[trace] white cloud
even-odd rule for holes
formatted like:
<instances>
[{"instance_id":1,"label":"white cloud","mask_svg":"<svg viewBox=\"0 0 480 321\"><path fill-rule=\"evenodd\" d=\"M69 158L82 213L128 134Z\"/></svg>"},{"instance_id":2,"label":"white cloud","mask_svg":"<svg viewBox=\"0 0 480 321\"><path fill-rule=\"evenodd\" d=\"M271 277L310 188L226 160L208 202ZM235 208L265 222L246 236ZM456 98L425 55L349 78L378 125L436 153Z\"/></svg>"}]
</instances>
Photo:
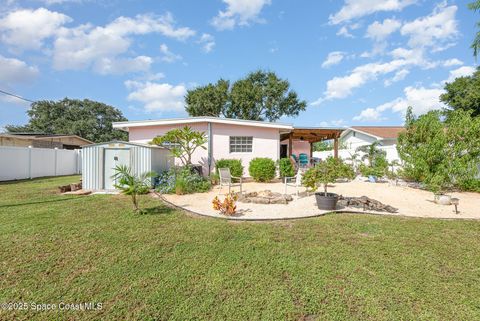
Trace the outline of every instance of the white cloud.
<instances>
[{"instance_id":1,"label":"white cloud","mask_svg":"<svg viewBox=\"0 0 480 321\"><path fill-rule=\"evenodd\" d=\"M130 80L125 82L125 86L131 91L127 98L130 101L137 101L143 103L146 112L178 111L184 110L184 97L187 91L186 87L182 84L176 86L166 83L157 83L148 81L144 82Z\"/></svg>"},{"instance_id":2,"label":"white cloud","mask_svg":"<svg viewBox=\"0 0 480 321\"><path fill-rule=\"evenodd\" d=\"M202 45L202 50L206 53L208 53L212 51L215 45L215 41L214 37L210 34L206 33L203 33L200 38L197 42L198 43Z\"/></svg>"},{"instance_id":3,"label":"white cloud","mask_svg":"<svg viewBox=\"0 0 480 321\"><path fill-rule=\"evenodd\" d=\"M338 31L336 34L336 35L341 36L348 38L354 38L354 36L349 32L347 27L346 26L342 26Z\"/></svg>"},{"instance_id":4,"label":"white cloud","mask_svg":"<svg viewBox=\"0 0 480 321\"><path fill-rule=\"evenodd\" d=\"M410 73L408 69L402 69L398 71L397 71L393 77L384 81L384 85L387 87L394 83L402 80Z\"/></svg>"},{"instance_id":5,"label":"white cloud","mask_svg":"<svg viewBox=\"0 0 480 321\"><path fill-rule=\"evenodd\" d=\"M69 29L67 28L61 28L54 43L53 58L53 64L55 69L60 70L74 70L85 69L93 66L95 71L100 71L105 74L109 69L116 70L119 68L111 68L110 65L117 66L119 61L127 64L126 71L145 71L146 67L151 64L151 57L141 56L134 58L118 58L118 56L127 52L132 44L132 40L129 36L138 35L143 35L151 33L159 33L167 37L174 38L178 40L184 40L194 35L196 32L186 27L176 28L174 25L174 20L170 12L162 16L144 15L138 15L134 18L124 17L120 17L103 27L99 26L95 27L88 24ZM107 66L101 66L105 62Z\"/></svg>"},{"instance_id":6,"label":"white cloud","mask_svg":"<svg viewBox=\"0 0 480 321\"><path fill-rule=\"evenodd\" d=\"M403 8L416 2L416 0L345 0L345 3L341 9L335 15L330 15L329 20L330 24L338 24L378 12L383 11L401 11Z\"/></svg>"},{"instance_id":7,"label":"white cloud","mask_svg":"<svg viewBox=\"0 0 480 321\"><path fill-rule=\"evenodd\" d=\"M337 119L339 120L324 121L320 122L319 126L322 127L346 127L346 121L343 119Z\"/></svg>"},{"instance_id":8,"label":"white cloud","mask_svg":"<svg viewBox=\"0 0 480 321\"><path fill-rule=\"evenodd\" d=\"M358 121L380 121L384 119L381 115L381 113L375 109L373 108L368 108L363 110L362 110L360 114L354 117L353 116L353 120Z\"/></svg>"},{"instance_id":9,"label":"white cloud","mask_svg":"<svg viewBox=\"0 0 480 321\"><path fill-rule=\"evenodd\" d=\"M163 55L161 58L161 60L168 63L172 63L176 61L180 60L183 58L179 55L175 54L169 50L168 46L165 44L161 44L160 47L160 51Z\"/></svg>"},{"instance_id":10,"label":"white cloud","mask_svg":"<svg viewBox=\"0 0 480 321\"><path fill-rule=\"evenodd\" d=\"M96 61L93 68L95 72L103 75L110 74L124 74L134 72L148 71L153 61L153 59L147 56L140 56L133 58L122 58L116 59L106 58L102 58Z\"/></svg>"},{"instance_id":11,"label":"white cloud","mask_svg":"<svg viewBox=\"0 0 480 321\"><path fill-rule=\"evenodd\" d=\"M454 59L450 59L443 62L443 66L448 67L454 66L463 65L463 62L460 60L456 58L452 58Z\"/></svg>"},{"instance_id":12,"label":"white cloud","mask_svg":"<svg viewBox=\"0 0 480 321\"><path fill-rule=\"evenodd\" d=\"M468 66L462 66L462 67L450 71L449 78L444 82L453 82L456 78L468 76L472 75L476 70L474 67Z\"/></svg>"},{"instance_id":13,"label":"white cloud","mask_svg":"<svg viewBox=\"0 0 480 321\"><path fill-rule=\"evenodd\" d=\"M345 55L345 53L340 51L333 51L335 52L330 52L325 60L322 64L322 68L327 68L331 66L335 65L339 63L344 59Z\"/></svg>"},{"instance_id":14,"label":"white cloud","mask_svg":"<svg viewBox=\"0 0 480 321\"><path fill-rule=\"evenodd\" d=\"M429 47L433 47L437 49L444 49L440 46L447 41L454 39L458 35L457 24L455 17L457 6L446 6L446 2L435 7L434 11L429 15L404 24L401 29L401 34L409 37L408 45L413 48Z\"/></svg>"},{"instance_id":15,"label":"white cloud","mask_svg":"<svg viewBox=\"0 0 480 321\"><path fill-rule=\"evenodd\" d=\"M0 82L8 86L17 83L29 82L39 74L38 68L32 66L28 66L24 61L19 60L15 58L7 58L1 55L0 56Z\"/></svg>"},{"instance_id":16,"label":"white cloud","mask_svg":"<svg viewBox=\"0 0 480 321\"><path fill-rule=\"evenodd\" d=\"M50 11L44 8L40 8L35 10L25 9L18 10L11 12L4 17L0 19L0 29L1 41L15 48L24 49L40 49L43 45L44 40L57 34L60 27L73 20L71 18L61 13Z\"/></svg>"},{"instance_id":17,"label":"white cloud","mask_svg":"<svg viewBox=\"0 0 480 321\"><path fill-rule=\"evenodd\" d=\"M225 11L219 11L218 15L212 19L211 24L218 30L233 29L237 25L243 26L248 25L253 22L260 22L264 21L258 17L263 7L270 4L272 0L223 0L227 7Z\"/></svg>"},{"instance_id":18,"label":"white cloud","mask_svg":"<svg viewBox=\"0 0 480 321\"><path fill-rule=\"evenodd\" d=\"M395 19L386 19L381 23L377 21L368 26L366 36L368 38L374 39L376 41L382 41L386 38L392 33L399 29L401 26L401 22Z\"/></svg>"}]
</instances>

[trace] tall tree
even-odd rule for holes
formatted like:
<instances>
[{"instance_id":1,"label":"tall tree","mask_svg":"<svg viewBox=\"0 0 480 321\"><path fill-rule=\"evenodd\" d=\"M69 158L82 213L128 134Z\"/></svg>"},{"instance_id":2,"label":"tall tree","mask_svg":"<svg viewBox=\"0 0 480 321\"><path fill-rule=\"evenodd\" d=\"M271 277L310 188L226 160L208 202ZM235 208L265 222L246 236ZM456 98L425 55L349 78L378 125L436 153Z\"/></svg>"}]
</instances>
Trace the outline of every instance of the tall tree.
<instances>
[{"instance_id":1,"label":"tall tree","mask_svg":"<svg viewBox=\"0 0 480 321\"><path fill-rule=\"evenodd\" d=\"M480 156L480 117L470 117L471 111L459 110L451 111L448 117L444 118L439 110L431 111L416 118L409 107L406 120L406 131L399 135L397 148L404 167L405 175L425 183L433 192L441 192L447 187L454 185L462 186L464 182L474 179L478 173L478 160Z\"/></svg>"},{"instance_id":2,"label":"tall tree","mask_svg":"<svg viewBox=\"0 0 480 321\"><path fill-rule=\"evenodd\" d=\"M262 120L275 121L284 116L297 116L300 111L306 110L306 102L299 100L296 92L289 89L290 85L288 81L279 78L275 73L259 70L249 74L244 78L236 81L232 87L230 97L231 106L226 111L226 116L230 118L234 118L254 120Z\"/></svg>"},{"instance_id":3,"label":"tall tree","mask_svg":"<svg viewBox=\"0 0 480 321\"><path fill-rule=\"evenodd\" d=\"M123 115L121 111L111 106L98 102L86 99L82 100L70 99L66 98L60 101L40 101L33 103L27 113L30 118L29 123L23 126L6 125L6 129L11 132L29 131L40 132L48 134L58 134L77 135L95 142L103 142L113 140L126 140L128 135L124 132L113 129L112 122L128 120Z\"/></svg>"},{"instance_id":4,"label":"tall tree","mask_svg":"<svg viewBox=\"0 0 480 321\"><path fill-rule=\"evenodd\" d=\"M472 50L473 48L474 56L477 57L480 50L480 31L478 31L471 46ZM469 9L470 9L476 12L479 11L480 11L480 0L476 0L468 5ZM477 27L479 27L480 29L480 22L477 22Z\"/></svg>"},{"instance_id":5,"label":"tall tree","mask_svg":"<svg viewBox=\"0 0 480 321\"><path fill-rule=\"evenodd\" d=\"M471 110L473 117L480 115L480 66L474 74L470 76L456 78L452 83L446 83L445 88L446 92L440 96L440 100L446 104L449 108L447 110L447 115L449 110Z\"/></svg>"},{"instance_id":6,"label":"tall tree","mask_svg":"<svg viewBox=\"0 0 480 321\"><path fill-rule=\"evenodd\" d=\"M290 89L289 81L279 78L275 73L258 70L247 75L246 77L236 81L229 89L229 82L221 79L215 84L211 84L197 88L188 92L185 98L186 102L186 109L190 116L222 116L230 118L253 120L264 120L275 121L284 116L297 116L299 112L306 109L306 102L299 100L297 93Z\"/></svg>"},{"instance_id":7,"label":"tall tree","mask_svg":"<svg viewBox=\"0 0 480 321\"><path fill-rule=\"evenodd\" d=\"M190 116L212 116L217 117L221 115L225 116L224 112L228 102L229 94L229 81L221 79L215 84L210 84L193 89L188 91L186 97L185 95L186 110Z\"/></svg>"}]
</instances>

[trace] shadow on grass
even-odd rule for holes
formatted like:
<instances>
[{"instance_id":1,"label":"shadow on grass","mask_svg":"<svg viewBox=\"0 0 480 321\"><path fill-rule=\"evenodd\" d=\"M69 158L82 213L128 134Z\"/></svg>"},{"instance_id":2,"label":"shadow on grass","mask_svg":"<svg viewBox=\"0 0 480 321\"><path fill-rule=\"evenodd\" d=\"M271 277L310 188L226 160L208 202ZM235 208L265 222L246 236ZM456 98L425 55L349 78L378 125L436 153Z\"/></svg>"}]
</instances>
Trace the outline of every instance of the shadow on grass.
<instances>
[{"instance_id":1,"label":"shadow on grass","mask_svg":"<svg viewBox=\"0 0 480 321\"><path fill-rule=\"evenodd\" d=\"M62 202L66 201L80 199L75 197L74 197L72 198L68 198L49 200L45 200L29 202L14 204L10 204L0 205L0 208L14 207L28 205L32 205L48 203Z\"/></svg>"},{"instance_id":2,"label":"shadow on grass","mask_svg":"<svg viewBox=\"0 0 480 321\"><path fill-rule=\"evenodd\" d=\"M164 206L156 206L154 207L146 208L141 210L139 213L141 215L159 215L163 214L167 215L172 213L176 210L173 208L172 208Z\"/></svg>"}]
</instances>

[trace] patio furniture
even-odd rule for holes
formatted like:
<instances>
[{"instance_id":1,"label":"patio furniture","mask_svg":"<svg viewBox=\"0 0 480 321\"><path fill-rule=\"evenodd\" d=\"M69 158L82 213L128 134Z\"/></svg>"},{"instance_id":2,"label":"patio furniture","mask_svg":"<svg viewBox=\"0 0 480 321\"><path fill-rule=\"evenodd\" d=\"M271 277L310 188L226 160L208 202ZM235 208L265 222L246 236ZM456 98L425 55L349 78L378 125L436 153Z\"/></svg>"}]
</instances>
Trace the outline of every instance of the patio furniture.
<instances>
[{"instance_id":1,"label":"patio furniture","mask_svg":"<svg viewBox=\"0 0 480 321\"><path fill-rule=\"evenodd\" d=\"M290 159L291 164L296 172L297 170L298 172L298 169L299 167L297 162L293 156L291 154Z\"/></svg>"},{"instance_id":2,"label":"patio furniture","mask_svg":"<svg viewBox=\"0 0 480 321\"><path fill-rule=\"evenodd\" d=\"M299 194L299 187L303 186L302 185L301 180L302 180L303 172L305 172L301 169L298 169L297 173L295 176L289 177L284 177L285 194L287 194L287 190L288 186L293 187L295 187L297 197Z\"/></svg>"},{"instance_id":3,"label":"patio furniture","mask_svg":"<svg viewBox=\"0 0 480 321\"><path fill-rule=\"evenodd\" d=\"M240 195L242 192L242 177L238 177L232 176L229 168L219 168L219 187L221 190L222 186L228 186L228 191L229 195L232 187L239 186L240 188ZM234 179L238 179L239 181L238 183L234 183L232 182L232 178Z\"/></svg>"},{"instance_id":4,"label":"patio furniture","mask_svg":"<svg viewBox=\"0 0 480 321\"><path fill-rule=\"evenodd\" d=\"M301 153L299 156L299 161L300 167L306 167L309 163L309 159L307 155L308 154Z\"/></svg>"},{"instance_id":5,"label":"patio furniture","mask_svg":"<svg viewBox=\"0 0 480 321\"><path fill-rule=\"evenodd\" d=\"M296 163L297 161L298 163L298 159L296 155L296 154L291 154L291 158L292 156Z\"/></svg>"}]
</instances>

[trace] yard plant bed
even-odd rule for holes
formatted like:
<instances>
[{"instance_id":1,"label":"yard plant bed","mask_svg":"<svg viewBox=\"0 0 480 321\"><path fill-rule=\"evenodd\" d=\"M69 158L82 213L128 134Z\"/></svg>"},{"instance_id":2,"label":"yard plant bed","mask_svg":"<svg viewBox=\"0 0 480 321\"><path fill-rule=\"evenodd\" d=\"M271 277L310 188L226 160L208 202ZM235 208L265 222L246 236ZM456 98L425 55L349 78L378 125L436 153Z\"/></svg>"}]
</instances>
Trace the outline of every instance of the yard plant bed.
<instances>
[{"instance_id":1,"label":"yard plant bed","mask_svg":"<svg viewBox=\"0 0 480 321\"><path fill-rule=\"evenodd\" d=\"M59 319L82 320L182 320L186 319L235 320L360 320L480 320L480 268L480 221L423 219L385 216L333 214L311 219L267 223L235 222L193 216L164 206L160 200L142 196L140 202L146 214L133 214L129 197L121 195L59 195L58 186L78 181L78 176L41 179L11 183L0 183L0 302L57 303L102 302L102 309L94 311L26 311L0 310L0 320L46 320Z\"/></svg>"}]
</instances>

